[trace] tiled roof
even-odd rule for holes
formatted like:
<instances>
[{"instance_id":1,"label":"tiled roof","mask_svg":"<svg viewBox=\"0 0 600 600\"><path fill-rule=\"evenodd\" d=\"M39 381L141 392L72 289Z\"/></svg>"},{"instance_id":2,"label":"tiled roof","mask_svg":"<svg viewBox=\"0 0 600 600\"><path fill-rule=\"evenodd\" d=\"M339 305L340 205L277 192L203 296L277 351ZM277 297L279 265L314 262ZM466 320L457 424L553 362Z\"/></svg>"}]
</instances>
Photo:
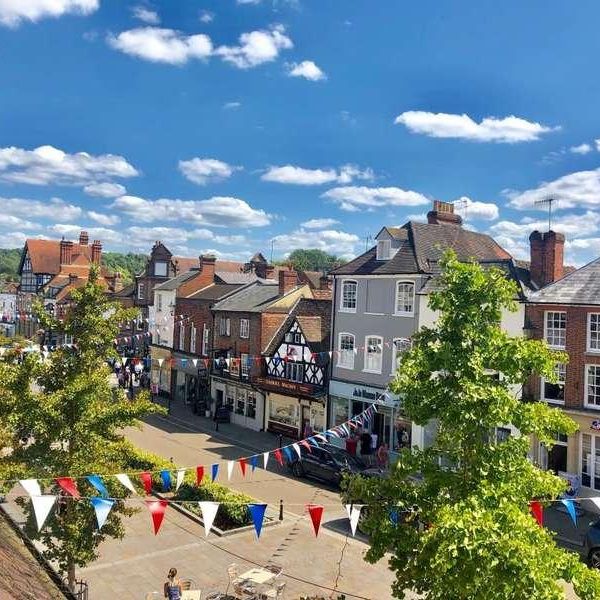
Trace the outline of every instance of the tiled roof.
<instances>
[{"instance_id":1,"label":"tiled roof","mask_svg":"<svg viewBox=\"0 0 600 600\"><path fill-rule=\"evenodd\" d=\"M199 267L186 271L168 280L161 284L154 286L154 290L169 291L177 290L177 289L181 284L190 279L198 273Z\"/></svg>"},{"instance_id":2,"label":"tiled roof","mask_svg":"<svg viewBox=\"0 0 600 600\"><path fill-rule=\"evenodd\" d=\"M191 258L192 257L187 257L173 256L171 260L175 265L177 269L177 273L180 274L184 273L190 270L195 267L199 267L199 260L197 257Z\"/></svg>"},{"instance_id":3,"label":"tiled roof","mask_svg":"<svg viewBox=\"0 0 600 600\"><path fill-rule=\"evenodd\" d=\"M225 271L217 270L214 277L224 283L231 284L243 284L250 283L257 280L257 275L253 272L241 272ZM219 263L216 264L219 266Z\"/></svg>"},{"instance_id":4,"label":"tiled roof","mask_svg":"<svg viewBox=\"0 0 600 600\"><path fill-rule=\"evenodd\" d=\"M217 260L215 264L215 270L218 271L239 272L243 271L244 263L233 261Z\"/></svg>"},{"instance_id":5,"label":"tiled roof","mask_svg":"<svg viewBox=\"0 0 600 600\"><path fill-rule=\"evenodd\" d=\"M571 272L559 280L529 295L529 301L533 303L556 304L600 305L600 257L577 270Z\"/></svg>"},{"instance_id":6,"label":"tiled roof","mask_svg":"<svg viewBox=\"0 0 600 600\"><path fill-rule=\"evenodd\" d=\"M277 283L269 283L257 281L257 282L242 287L238 292L214 305L213 310L226 311L249 312L260 312L267 306L279 297L279 287Z\"/></svg>"},{"instance_id":7,"label":"tiled roof","mask_svg":"<svg viewBox=\"0 0 600 600\"><path fill-rule=\"evenodd\" d=\"M187 299L210 300L218 300L237 290L242 288L243 284L224 284L216 283L205 288L187 297Z\"/></svg>"}]
</instances>

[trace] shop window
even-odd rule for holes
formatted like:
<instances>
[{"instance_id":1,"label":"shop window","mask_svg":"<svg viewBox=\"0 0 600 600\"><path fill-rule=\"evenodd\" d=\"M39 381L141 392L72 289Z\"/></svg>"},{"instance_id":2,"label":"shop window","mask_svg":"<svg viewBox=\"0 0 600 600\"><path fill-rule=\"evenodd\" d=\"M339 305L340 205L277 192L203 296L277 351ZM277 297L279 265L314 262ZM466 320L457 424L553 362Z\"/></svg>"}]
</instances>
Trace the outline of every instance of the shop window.
<instances>
[{"instance_id":1,"label":"shop window","mask_svg":"<svg viewBox=\"0 0 600 600\"><path fill-rule=\"evenodd\" d=\"M566 345L566 312L559 312L547 311L545 314L545 340L551 348L564 349Z\"/></svg>"},{"instance_id":2,"label":"shop window","mask_svg":"<svg viewBox=\"0 0 600 600\"><path fill-rule=\"evenodd\" d=\"M245 395L245 391L238 389L237 393L237 397L235 409L235 414L243 416L245 415L245 406L246 402Z\"/></svg>"},{"instance_id":3,"label":"shop window","mask_svg":"<svg viewBox=\"0 0 600 600\"><path fill-rule=\"evenodd\" d=\"M254 419L256 418L256 406L257 402L256 400L256 396L254 392L248 392L246 406L246 417Z\"/></svg>"},{"instance_id":4,"label":"shop window","mask_svg":"<svg viewBox=\"0 0 600 600\"><path fill-rule=\"evenodd\" d=\"M581 437L582 450L581 455L581 462L580 464L582 485L595 490L600 490L600 437L593 435L584 433Z\"/></svg>"},{"instance_id":5,"label":"shop window","mask_svg":"<svg viewBox=\"0 0 600 600\"><path fill-rule=\"evenodd\" d=\"M587 348L588 352L600 352L600 313L589 313L588 316L588 323Z\"/></svg>"},{"instance_id":6,"label":"shop window","mask_svg":"<svg viewBox=\"0 0 600 600\"><path fill-rule=\"evenodd\" d=\"M351 312L356 312L357 304L357 282L352 280L343 280L341 286L342 290L341 297L341 305L340 307L342 311Z\"/></svg>"},{"instance_id":7,"label":"shop window","mask_svg":"<svg viewBox=\"0 0 600 600\"><path fill-rule=\"evenodd\" d=\"M586 368L586 406L592 408L600 408L600 365L587 365Z\"/></svg>"},{"instance_id":8,"label":"shop window","mask_svg":"<svg viewBox=\"0 0 600 600\"><path fill-rule=\"evenodd\" d=\"M240 338L244 338L245 339L249 338L249 320L247 319L240 319Z\"/></svg>"},{"instance_id":9,"label":"shop window","mask_svg":"<svg viewBox=\"0 0 600 600\"><path fill-rule=\"evenodd\" d=\"M333 424L336 426L346 422L349 418L348 400L343 398L331 397L331 400L333 408Z\"/></svg>"},{"instance_id":10,"label":"shop window","mask_svg":"<svg viewBox=\"0 0 600 600\"><path fill-rule=\"evenodd\" d=\"M557 433L555 435L555 441L551 449L548 449L545 444L541 443L540 446L540 467L545 470L550 470L555 473L567 471L568 443L568 438L567 434Z\"/></svg>"},{"instance_id":11,"label":"shop window","mask_svg":"<svg viewBox=\"0 0 600 600\"><path fill-rule=\"evenodd\" d=\"M272 395L270 400L269 417L271 421L277 422L288 426L297 428L299 425L299 405L295 399L287 399L283 397L275 397Z\"/></svg>"},{"instance_id":12,"label":"shop window","mask_svg":"<svg viewBox=\"0 0 600 600\"><path fill-rule=\"evenodd\" d=\"M313 402L310 407L310 422L313 430L318 432L319 431L323 431L325 428L325 410L322 404Z\"/></svg>"},{"instance_id":13,"label":"shop window","mask_svg":"<svg viewBox=\"0 0 600 600\"><path fill-rule=\"evenodd\" d=\"M345 333L340 333L339 340L339 349L337 366L342 368L353 369L354 367L355 336L353 334Z\"/></svg>"},{"instance_id":14,"label":"shop window","mask_svg":"<svg viewBox=\"0 0 600 600\"><path fill-rule=\"evenodd\" d=\"M558 404L564 404L564 396L566 376L566 366L563 362L556 365L556 371L558 379L556 383L552 383L542 378L541 382L542 392L542 396L545 401Z\"/></svg>"},{"instance_id":15,"label":"shop window","mask_svg":"<svg viewBox=\"0 0 600 600\"><path fill-rule=\"evenodd\" d=\"M396 291L395 314L402 316L412 316L414 312L414 283L410 282L397 282L396 287Z\"/></svg>"},{"instance_id":16,"label":"shop window","mask_svg":"<svg viewBox=\"0 0 600 600\"><path fill-rule=\"evenodd\" d=\"M364 371L374 373L381 373L382 369L383 343L383 338L376 336L367 336L365 342Z\"/></svg>"}]
</instances>

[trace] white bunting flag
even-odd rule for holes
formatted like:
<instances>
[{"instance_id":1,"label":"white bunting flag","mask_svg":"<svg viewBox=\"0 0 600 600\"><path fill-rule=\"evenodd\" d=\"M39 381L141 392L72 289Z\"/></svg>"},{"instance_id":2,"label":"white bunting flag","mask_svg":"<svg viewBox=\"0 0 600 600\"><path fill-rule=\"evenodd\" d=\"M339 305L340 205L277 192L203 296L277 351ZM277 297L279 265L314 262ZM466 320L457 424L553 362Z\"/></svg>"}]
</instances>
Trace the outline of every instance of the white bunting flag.
<instances>
[{"instance_id":1,"label":"white bunting flag","mask_svg":"<svg viewBox=\"0 0 600 600\"><path fill-rule=\"evenodd\" d=\"M115 500L102 498L98 497L93 497L95 498L91 498L91 503L94 508L98 525L98 530L102 529L115 502Z\"/></svg>"},{"instance_id":2,"label":"white bunting flag","mask_svg":"<svg viewBox=\"0 0 600 600\"><path fill-rule=\"evenodd\" d=\"M362 505L352 505L348 504L345 505L348 516L350 523L351 531L353 536L355 536L356 531L360 516L362 507Z\"/></svg>"},{"instance_id":3,"label":"white bunting flag","mask_svg":"<svg viewBox=\"0 0 600 600\"><path fill-rule=\"evenodd\" d=\"M197 367L198 359L192 359L193 366L196 367Z\"/></svg>"},{"instance_id":4,"label":"white bunting flag","mask_svg":"<svg viewBox=\"0 0 600 600\"><path fill-rule=\"evenodd\" d=\"M57 498L55 495L37 495L31 497L33 507L39 532L41 530Z\"/></svg>"},{"instance_id":5,"label":"white bunting flag","mask_svg":"<svg viewBox=\"0 0 600 600\"><path fill-rule=\"evenodd\" d=\"M162 365L164 361L164 359L162 358L158 358L157 361L159 365L159 368L163 366Z\"/></svg>"},{"instance_id":6,"label":"white bunting flag","mask_svg":"<svg viewBox=\"0 0 600 600\"><path fill-rule=\"evenodd\" d=\"M29 496L41 496L42 494L39 483L37 479L27 479L25 480L20 480L19 483L25 490Z\"/></svg>"},{"instance_id":7,"label":"white bunting flag","mask_svg":"<svg viewBox=\"0 0 600 600\"><path fill-rule=\"evenodd\" d=\"M227 469L228 481L230 481L232 476L233 470L235 463L234 461L228 461L227 465Z\"/></svg>"},{"instance_id":8,"label":"white bunting flag","mask_svg":"<svg viewBox=\"0 0 600 600\"><path fill-rule=\"evenodd\" d=\"M299 445L297 443L293 443L292 446L296 452L299 458L302 459L302 457Z\"/></svg>"},{"instance_id":9,"label":"white bunting flag","mask_svg":"<svg viewBox=\"0 0 600 600\"><path fill-rule=\"evenodd\" d=\"M177 470L177 474L175 491L177 491L183 483L185 474L185 469L181 468Z\"/></svg>"},{"instance_id":10,"label":"white bunting flag","mask_svg":"<svg viewBox=\"0 0 600 600\"><path fill-rule=\"evenodd\" d=\"M267 466L269 458L269 452L264 452L263 455L263 468L267 470Z\"/></svg>"},{"instance_id":11,"label":"white bunting flag","mask_svg":"<svg viewBox=\"0 0 600 600\"><path fill-rule=\"evenodd\" d=\"M588 498L595 506L596 508L600 509L600 497L590 497L592 498Z\"/></svg>"},{"instance_id":12,"label":"white bunting flag","mask_svg":"<svg viewBox=\"0 0 600 600\"><path fill-rule=\"evenodd\" d=\"M205 535L207 538L215 518L219 507L219 503L215 502L203 501L198 502L200 508L205 529Z\"/></svg>"},{"instance_id":13,"label":"white bunting flag","mask_svg":"<svg viewBox=\"0 0 600 600\"><path fill-rule=\"evenodd\" d=\"M124 474L116 474L115 476L120 483L129 490L136 495L136 491L128 475Z\"/></svg>"}]
</instances>

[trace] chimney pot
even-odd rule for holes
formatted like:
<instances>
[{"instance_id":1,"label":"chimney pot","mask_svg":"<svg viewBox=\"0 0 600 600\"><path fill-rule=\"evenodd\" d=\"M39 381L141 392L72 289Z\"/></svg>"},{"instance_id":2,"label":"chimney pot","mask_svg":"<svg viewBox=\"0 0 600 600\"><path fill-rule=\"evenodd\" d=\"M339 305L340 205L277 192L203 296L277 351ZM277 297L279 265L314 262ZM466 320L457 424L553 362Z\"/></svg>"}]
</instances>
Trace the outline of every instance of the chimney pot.
<instances>
[{"instance_id":1,"label":"chimney pot","mask_svg":"<svg viewBox=\"0 0 600 600\"><path fill-rule=\"evenodd\" d=\"M454 213L454 204L445 202L438 200L434 200L432 210L427 213L427 219L429 224L448 224L460 226L462 225L462 217Z\"/></svg>"},{"instance_id":2,"label":"chimney pot","mask_svg":"<svg viewBox=\"0 0 600 600\"><path fill-rule=\"evenodd\" d=\"M67 265L71 264L72 260L72 254L73 242L64 240L64 237L60 242L60 265Z\"/></svg>"},{"instance_id":3,"label":"chimney pot","mask_svg":"<svg viewBox=\"0 0 600 600\"><path fill-rule=\"evenodd\" d=\"M93 244L92 245L92 254L91 259L93 263L100 264L101 260L102 246L101 242L98 240L94 240Z\"/></svg>"},{"instance_id":4,"label":"chimney pot","mask_svg":"<svg viewBox=\"0 0 600 600\"><path fill-rule=\"evenodd\" d=\"M89 236L87 231L81 231L79 238L79 244L83 246L84 246L88 245L89 241Z\"/></svg>"}]
</instances>

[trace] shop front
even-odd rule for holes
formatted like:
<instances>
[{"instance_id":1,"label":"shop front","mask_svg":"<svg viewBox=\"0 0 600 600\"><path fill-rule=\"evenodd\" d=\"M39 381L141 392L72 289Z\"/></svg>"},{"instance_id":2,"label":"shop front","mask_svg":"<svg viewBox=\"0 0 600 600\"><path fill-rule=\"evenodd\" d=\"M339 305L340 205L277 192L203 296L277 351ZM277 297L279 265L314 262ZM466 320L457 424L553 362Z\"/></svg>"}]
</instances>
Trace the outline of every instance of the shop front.
<instances>
[{"instance_id":1,"label":"shop front","mask_svg":"<svg viewBox=\"0 0 600 600\"><path fill-rule=\"evenodd\" d=\"M211 395L213 400L212 407L213 415L216 407L225 406L229 409L230 422L255 431L261 431L263 427L265 396L251 384L213 375L211 379Z\"/></svg>"},{"instance_id":2,"label":"shop front","mask_svg":"<svg viewBox=\"0 0 600 600\"><path fill-rule=\"evenodd\" d=\"M209 408L209 399L210 401L208 373L205 363L201 360L182 353L174 352L173 357L172 382L172 399L187 406L195 413L204 415Z\"/></svg>"},{"instance_id":3,"label":"shop front","mask_svg":"<svg viewBox=\"0 0 600 600\"><path fill-rule=\"evenodd\" d=\"M391 452L395 452L404 447L410 447L412 438L411 423L403 414L399 397L388 390L369 386L332 380L329 387L330 427L339 425L360 414L374 403L377 410L372 419L364 428L374 437L376 447L383 443L387 444Z\"/></svg>"},{"instance_id":4,"label":"shop front","mask_svg":"<svg viewBox=\"0 0 600 600\"><path fill-rule=\"evenodd\" d=\"M170 362L172 354L170 349L154 345L150 347L151 355L151 380L152 388L157 394L165 396L169 395L171 391L171 367Z\"/></svg>"}]
</instances>

